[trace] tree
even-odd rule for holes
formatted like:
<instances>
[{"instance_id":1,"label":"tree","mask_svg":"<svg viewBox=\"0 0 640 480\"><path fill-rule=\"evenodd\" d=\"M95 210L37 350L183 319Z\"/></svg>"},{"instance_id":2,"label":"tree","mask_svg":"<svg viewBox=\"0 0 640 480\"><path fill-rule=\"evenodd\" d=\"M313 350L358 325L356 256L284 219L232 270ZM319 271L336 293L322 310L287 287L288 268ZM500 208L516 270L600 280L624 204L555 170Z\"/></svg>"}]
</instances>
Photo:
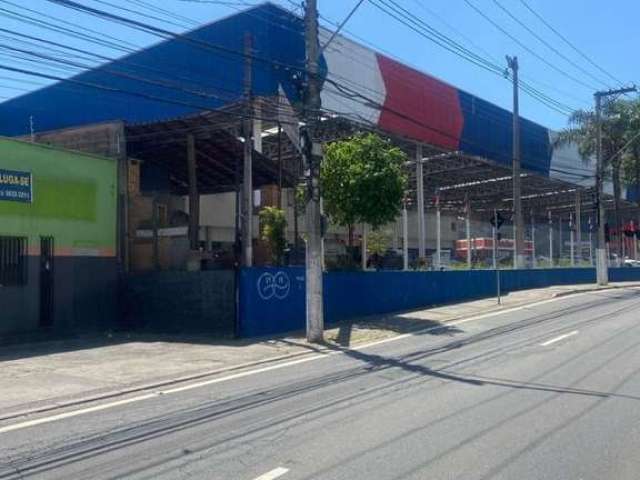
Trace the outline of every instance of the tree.
<instances>
[{"instance_id":1,"label":"tree","mask_svg":"<svg viewBox=\"0 0 640 480\"><path fill-rule=\"evenodd\" d=\"M400 212L407 181L403 166L407 159L406 154L386 140L374 134L360 134L349 139L332 143L327 146L321 168L320 179L325 211L333 223L349 228L349 246L352 247L352 230L354 225L358 223L370 224L374 231L383 225L396 219Z\"/></svg>"},{"instance_id":2,"label":"tree","mask_svg":"<svg viewBox=\"0 0 640 480\"><path fill-rule=\"evenodd\" d=\"M622 100L603 101L602 110L602 151L603 169L610 172L614 190L614 213L616 229L621 231L620 206L623 179L624 152L631 135L636 134L637 124L634 119L637 114L637 101ZM584 161L589 162L597 153L597 128L594 111L579 110L570 115L568 128L561 131L553 145L577 144L579 152ZM618 235L618 251L621 251L621 235Z\"/></svg>"},{"instance_id":3,"label":"tree","mask_svg":"<svg viewBox=\"0 0 640 480\"><path fill-rule=\"evenodd\" d=\"M274 265L281 265L283 260L286 243L285 231L287 223L285 214L283 210L276 207L268 207L263 208L259 214L261 229L261 237L267 244L271 254Z\"/></svg>"},{"instance_id":4,"label":"tree","mask_svg":"<svg viewBox=\"0 0 640 480\"><path fill-rule=\"evenodd\" d=\"M390 233L381 228L380 229L373 231L368 234L367 241L367 251L369 255L374 255L383 256L386 252L389 246L390 240Z\"/></svg>"},{"instance_id":5,"label":"tree","mask_svg":"<svg viewBox=\"0 0 640 480\"><path fill-rule=\"evenodd\" d=\"M627 148L621 153L623 165L623 174L625 182L632 187L636 197L634 200L638 201L640 196L640 101L636 100L631 107L631 127L627 134L626 142Z\"/></svg>"}]
</instances>

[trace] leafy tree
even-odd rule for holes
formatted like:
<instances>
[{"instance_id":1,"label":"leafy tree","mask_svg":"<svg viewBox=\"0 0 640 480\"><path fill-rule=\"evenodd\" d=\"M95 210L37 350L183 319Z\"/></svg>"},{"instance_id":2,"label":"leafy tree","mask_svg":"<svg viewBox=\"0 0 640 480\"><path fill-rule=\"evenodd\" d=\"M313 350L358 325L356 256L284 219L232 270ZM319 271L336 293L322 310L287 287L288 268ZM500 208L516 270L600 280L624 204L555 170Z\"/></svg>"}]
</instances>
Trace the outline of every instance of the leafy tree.
<instances>
[{"instance_id":1,"label":"leafy tree","mask_svg":"<svg viewBox=\"0 0 640 480\"><path fill-rule=\"evenodd\" d=\"M346 140L334 142L327 146L321 167L320 178L325 211L333 223L349 228L349 246L352 246L352 233L353 225L360 223L370 224L374 231L381 226L394 220L399 213L407 182L403 166L407 158L404 152L376 134L361 134Z\"/></svg>"},{"instance_id":2,"label":"leafy tree","mask_svg":"<svg viewBox=\"0 0 640 480\"><path fill-rule=\"evenodd\" d=\"M285 231L287 223L285 214L283 210L276 207L267 206L262 209L259 214L261 229L261 237L267 244L272 256L272 260L275 265L281 265L283 260L286 243Z\"/></svg>"},{"instance_id":3,"label":"leafy tree","mask_svg":"<svg viewBox=\"0 0 640 480\"><path fill-rule=\"evenodd\" d=\"M632 185L635 191L636 195L640 195L640 101L636 100L632 103L630 116L631 120L631 127L627 133L626 143L627 147L622 154L623 172L624 179L628 185Z\"/></svg>"},{"instance_id":4,"label":"leafy tree","mask_svg":"<svg viewBox=\"0 0 640 480\"><path fill-rule=\"evenodd\" d=\"M380 229L369 232L367 236L367 250L368 254L372 255L376 255L383 256L386 252L389 246L390 240L390 233L381 228Z\"/></svg>"},{"instance_id":5,"label":"leafy tree","mask_svg":"<svg viewBox=\"0 0 640 480\"><path fill-rule=\"evenodd\" d=\"M624 155L629 139L637 133L637 101L621 100L603 101L602 110L602 151L603 169L610 172L614 190L614 207L615 223L619 231L621 226L620 211L620 200L622 189L623 175ZM584 161L589 162L597 155L597 128L595 118L595 111L579 110L570 115L568 128L562 130L556 140L554 145L564 145L572 143L578 145L578 150ZM621 236L618 236L618 249L621 250Z\"/></svg>"}]
</instances>

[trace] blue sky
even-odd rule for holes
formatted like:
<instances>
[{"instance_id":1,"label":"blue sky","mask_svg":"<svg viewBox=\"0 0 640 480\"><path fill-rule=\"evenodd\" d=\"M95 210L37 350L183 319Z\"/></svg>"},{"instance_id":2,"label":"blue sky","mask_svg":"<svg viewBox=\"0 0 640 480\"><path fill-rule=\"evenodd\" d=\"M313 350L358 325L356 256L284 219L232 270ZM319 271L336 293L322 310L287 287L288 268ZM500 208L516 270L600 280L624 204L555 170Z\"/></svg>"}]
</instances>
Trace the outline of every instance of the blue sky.
<instances>
[{"instance_id":1,"label":"blue sky","mask_svg":"<svg viewBox=\"0 0 640 480\"><path fill-rule=\"evenodd\" d=\"M522 79L561 103L576 108L591 107L593 89L579 83L601 87L618 85L568 46L543 25L519 0L468 0L539 56L552 65L556 70L499 31L463 0L395 0L423 21L482 56L503 66L505 54L518 55ZM566 37L595 63L623 83L640 82L640 66L637 61L637 47L640 43L640 31L637 27L637 20L640 16L640 2L629 0L615 0L605 5L600 0L526 0L529 5ZM470 63L434 44L380 11L366 0L346 27L345 35L364 39L379 50L462 89L507 108L511 108L511 91L509 82ZM110 57L120 56L122 52L89 44L82 40L47 31L11 18L11 11L64 26L61 21L71 22L129 42L132 47L142 47L158 41L158 38L72 11L43 0L0 0L0 27L44 37L50 40L95 51ZM240 0L220 2L216 0L76 0L93 7L122 14L118 7L141 11L158 16L159 20L139 19L176 32L229 15L258 2ZM566 117L522 93L521 114L550 128L562 128L566 123ZM0 70L0 100L16 96L45 84L45 80L25 77ZM342 21L357 0L318 0L323 23ZM501 10L497 1L568 59L559 56ZM28 68L33 66L13 57L0 47L0 63ZM298 0L275 0L278 4L295 11L300 11ZM151 12L146 5L162 8L181 16L172 18L161 12ZM16 45L15 40L0 32L0 45ZM598 83L585 74L584 70L603 81ZM71 72L58 71L60 75L68 76ZM131 11L128 16L136 18Z\"/></svg>"}]
</instances>

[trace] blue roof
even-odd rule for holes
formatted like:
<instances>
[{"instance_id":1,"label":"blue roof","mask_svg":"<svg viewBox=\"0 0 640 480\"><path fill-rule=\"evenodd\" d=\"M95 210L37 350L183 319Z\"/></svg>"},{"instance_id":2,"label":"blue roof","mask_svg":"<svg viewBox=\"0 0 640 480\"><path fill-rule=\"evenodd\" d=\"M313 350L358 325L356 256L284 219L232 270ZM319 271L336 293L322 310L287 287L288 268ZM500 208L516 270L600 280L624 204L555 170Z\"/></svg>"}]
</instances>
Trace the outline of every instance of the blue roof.
<instances>
[{"instance_id":1,"label":"blue roof","mask_svg":"<svg viewBox=\"0 0 640 480\"><path fill-rule=\"evenodd\" d=\"M10 100L0 104L0 135L13 136L29 134L29 120L32 115L36 131L44 131L120 119L128 123L158 121L182 116L208 109L213 109L240 99L243 93L243 63L244 32L251 32L253 44L253 94L258 95L275 95L280 83L291 97L297 96L291 81L292 73L304 66L303 22L300 18L273 4L266 3L240 13L201 27L77 75L72 78Z\"/></svg>"}]
</instances>

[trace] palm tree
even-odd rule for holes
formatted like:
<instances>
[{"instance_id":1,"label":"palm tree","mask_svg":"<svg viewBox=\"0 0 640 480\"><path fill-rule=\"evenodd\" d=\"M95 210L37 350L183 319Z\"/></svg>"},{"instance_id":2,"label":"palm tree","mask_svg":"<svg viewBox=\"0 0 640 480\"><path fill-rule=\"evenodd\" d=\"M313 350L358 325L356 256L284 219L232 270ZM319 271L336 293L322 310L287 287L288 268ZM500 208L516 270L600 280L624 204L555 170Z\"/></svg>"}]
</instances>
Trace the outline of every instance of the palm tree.
<instances>
[{"instance_id":1,"label":"palm tree","mask_svg":"<svg viewBox=\"0 0 640 480\"><path fill-rule=\"evenodd\" d=\"M637 124L636 119L640 111L637 100L613 100L602 103L602 148L603 170L609 174L613 184L614 192L614 214L616 230L621 232L620 209L620 201L622 189L624 160L629 155L623 155L631 136L637 134ZM554 146L573 144L577 145L579 153L585 162L591 162L597 152L597 131L594 111L578 110L571 115L568 122L569 126L561 131L554 142ZM621 252L622 242L622 236L618 234L618 252ZM624 181L628 178L625 174Z\"/></svg>"}]
</instances>

